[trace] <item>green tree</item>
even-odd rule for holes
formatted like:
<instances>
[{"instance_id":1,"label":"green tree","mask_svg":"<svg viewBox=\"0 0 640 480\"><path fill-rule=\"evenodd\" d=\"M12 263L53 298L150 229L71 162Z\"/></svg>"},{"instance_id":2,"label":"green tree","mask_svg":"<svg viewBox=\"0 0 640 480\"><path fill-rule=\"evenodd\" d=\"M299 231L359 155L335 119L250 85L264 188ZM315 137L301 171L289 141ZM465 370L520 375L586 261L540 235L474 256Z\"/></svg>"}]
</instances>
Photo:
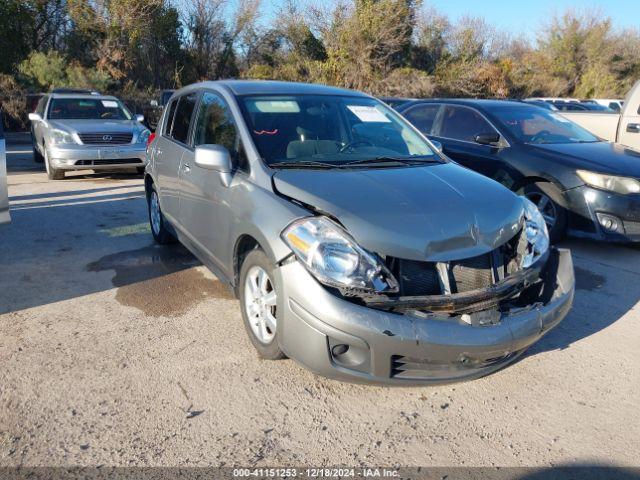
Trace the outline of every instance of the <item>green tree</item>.
<instances>
[{"instance_id":1,"label":"green tree","mask_svg":"<svg viewBox=\"0 0 640 480\"><path fill-rule=\"evenodd\" d=\"M1 0L0 5L0 44L0 72L9 73L13 72L15 66L25 58L29 53L31 49L30 36L33 29L33 19L29 10L24 2L20 0Z\"/></svg>"}]
</instances>

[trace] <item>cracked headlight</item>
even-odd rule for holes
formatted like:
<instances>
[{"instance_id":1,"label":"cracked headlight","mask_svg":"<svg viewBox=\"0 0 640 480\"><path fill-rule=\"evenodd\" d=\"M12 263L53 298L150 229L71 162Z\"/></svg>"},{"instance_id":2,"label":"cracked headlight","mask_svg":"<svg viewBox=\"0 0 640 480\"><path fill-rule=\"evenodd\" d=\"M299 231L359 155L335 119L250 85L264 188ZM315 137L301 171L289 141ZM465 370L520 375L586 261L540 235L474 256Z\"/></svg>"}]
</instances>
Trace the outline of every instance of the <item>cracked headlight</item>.
<instances>
[{"instance_id":1,"label":"cracked headlight","mask_svg":"<svg viewBox=\"0 0 640 480\"><path fill-rule=\"evenodd\" d=\"M361 290L369 292L398 292L397 282L391 273L378 257L359 246L351 236L341 227L326 217L317 216L300 219L293 222L283 230L280 236L314 277L322 283L329 286L340 288Z\"/></svg>"},{"instance_id":2,"label":"cracked headlight","mask_svg":"<svg viewBox=\"0 0 640 480\"><path fill-rule=\"evenodd\" d=\"M605 174L582 170L577 170L577 175L587 184L593 187L618 193L623 194L640 193L640 181L632 178Z\"/></svg>"},{"instance_id":3,"label":"cracked headlight","mask_svg":"<svg viewBox=\"0 0 640 480\"><path fill-rule=\"evenodd\" d=\"M528 268L546 253L549 247L549 236L546 224L542 215L534 203L523 197L524 207L525 231L526 238L528 245L527 253L522 257L521 264L521 268Z\"/></svg>"},{"instance_id":4,"label":"cracked headlight","mask_svg":"<svg viewBox=\"0 0 640 480\"><path fill-rule=\"evenodd\" d=\"M51 142L56 145L65 144L75 144L76 142L74 139L72 134L68 132L61 130L55 129L51 131Z\"/></svg>"},{"instance_id":5,"label":"cracked headlight","mask_svg":"<svg viewBox=\"0 0 640 480\"><path fill-rule=\"evenodd\" d=\"M141 143L146 144L149 137L151 133L148 129L145 129L138 134L137 143Z\"/></svg>"}]
</instances>

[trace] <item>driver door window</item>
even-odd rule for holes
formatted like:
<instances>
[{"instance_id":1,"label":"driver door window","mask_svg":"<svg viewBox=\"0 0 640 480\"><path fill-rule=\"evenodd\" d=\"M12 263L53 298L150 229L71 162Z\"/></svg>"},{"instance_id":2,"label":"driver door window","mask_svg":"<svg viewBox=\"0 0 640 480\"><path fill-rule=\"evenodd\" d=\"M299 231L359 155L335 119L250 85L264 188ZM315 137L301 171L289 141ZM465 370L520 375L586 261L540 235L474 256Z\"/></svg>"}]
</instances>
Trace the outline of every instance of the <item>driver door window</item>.
<instances>
[{"instance_id":1,"label":"driver door window","mask_svg":"<svg viewBox=\"0 0 640 480\"><path fill-rule=\"evenodd\" d=\"M498 133L478 112L471 108L459 106L447 106L444 113L440 129L438 136L445 138L469 142L474 142L475 135L490 133Z\"/></svg>"},{"instance_id":2,"label":"driver door window","mask_svg":"<svg viewBox=\"0 0 640 480\"><path fill-rule=\"evenodd\" d=\"M247 165L246 159L242 148L241 141L232 113L222 98L215 93L205 92L200 103L195 126L194 141L194 146L206 144L215 144L223 146L228 150L235 165L241 169L245 169Z\"/></svg>"}]
</instances>

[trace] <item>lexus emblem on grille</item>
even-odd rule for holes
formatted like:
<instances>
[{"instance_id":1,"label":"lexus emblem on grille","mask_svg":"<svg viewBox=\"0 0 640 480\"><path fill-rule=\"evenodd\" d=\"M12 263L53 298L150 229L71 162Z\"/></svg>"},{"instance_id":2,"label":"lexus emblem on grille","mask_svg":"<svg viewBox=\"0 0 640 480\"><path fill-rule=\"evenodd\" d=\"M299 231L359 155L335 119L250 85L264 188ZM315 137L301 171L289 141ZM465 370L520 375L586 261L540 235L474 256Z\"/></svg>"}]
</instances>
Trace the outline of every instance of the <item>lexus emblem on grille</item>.
<instances>
[{"instance_id":1,"label":"lexus emblem on grille","mask_svg":"<svg viewBox=\"0 0 640 480\"><path fill-rule=\"evenodd\" d=\"M113 139L114 138L110 135L105 135L101 138L105 141L112 141Z\"/></svg>"}]
</instances>

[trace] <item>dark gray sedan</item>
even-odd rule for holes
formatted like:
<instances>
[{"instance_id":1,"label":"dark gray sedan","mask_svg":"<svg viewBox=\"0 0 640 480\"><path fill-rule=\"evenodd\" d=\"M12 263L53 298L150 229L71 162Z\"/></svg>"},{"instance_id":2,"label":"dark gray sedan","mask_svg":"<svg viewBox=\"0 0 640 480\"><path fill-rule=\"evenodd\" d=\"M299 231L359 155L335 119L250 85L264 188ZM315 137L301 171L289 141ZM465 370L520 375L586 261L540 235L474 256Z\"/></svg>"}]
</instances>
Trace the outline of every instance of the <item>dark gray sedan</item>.
<instances>
[{"instance_id":1,"label":"dark gray sedan","mask_svg":"<svg viewBox=\"0 0 640 480\"><path fill-rule=\"evenodd\" d=\"M289 356L321 375L354 381L399 384L454 381L479 377L510 363L565 317L573 301L574 279L570 252L550 247L544 219L532 203L491 180L447 160L433 145L398 114L376 99L360 93L316 85L274 82L222 81L192 85L176 92L166 107L150 149L145 182L152 233L157 242L166 243L177 238L237 294L248 336L260 355L271 360Z\"/></svg>"}]
</instances>

